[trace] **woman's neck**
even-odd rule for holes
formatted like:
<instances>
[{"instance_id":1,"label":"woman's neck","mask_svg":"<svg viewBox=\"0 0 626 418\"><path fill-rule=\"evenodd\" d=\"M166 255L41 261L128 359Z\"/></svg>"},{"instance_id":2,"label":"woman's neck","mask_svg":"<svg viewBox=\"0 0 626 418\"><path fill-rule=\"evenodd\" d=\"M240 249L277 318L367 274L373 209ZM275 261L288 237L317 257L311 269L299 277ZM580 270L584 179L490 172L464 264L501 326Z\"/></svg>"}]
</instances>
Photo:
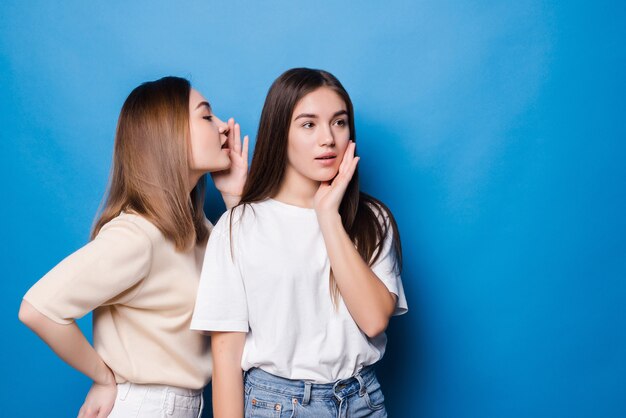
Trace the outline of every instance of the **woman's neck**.
<instances>
[{"instance_id":1,"label":"woman's neck","mask_svg":"<svg viewBox=\"0 0 626 418\"><path fill-rule=\"evenodd\" d=\"M191 193L204 173L194 171L190 170L188 176L189 180L188 187L189 188L188 193Z\"/></svg>"},{"instance_id":2,"label":"woman's neck","mask_svg":"<svg viewBox=\"0 0 626 418\"><path fill-rule=\"evenodd\" d=\"M292 205L307 208L313 208L313 203L315 194L319 188L320 182L311 179L304 176L296 171L288 165L286 169L285 175L277 193L272 197L276 200Z\"/></svg>"}]
</instances>

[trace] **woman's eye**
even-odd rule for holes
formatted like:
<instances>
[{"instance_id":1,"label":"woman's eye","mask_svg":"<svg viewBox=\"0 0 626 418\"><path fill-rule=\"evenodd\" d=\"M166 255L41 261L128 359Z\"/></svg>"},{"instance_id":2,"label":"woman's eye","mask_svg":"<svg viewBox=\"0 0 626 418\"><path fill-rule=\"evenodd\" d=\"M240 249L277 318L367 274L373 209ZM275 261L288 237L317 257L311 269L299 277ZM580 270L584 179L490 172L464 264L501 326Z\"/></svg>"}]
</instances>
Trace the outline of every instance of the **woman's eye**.
<instances>
[{"instance_id":1,"label":"woman's eye","mask_svg":"<svg viewBox=\"0 0 626 418\"><path fill-rule=\"evenodd\" d=\"M210 115L208 116L203 116L202 118L208 121L212 121L212 117L214 116Z\"/></svg>"},{"instance_id":2,"label":"woman's eye","mask_svg":"<svg viewBox=\"0 0 626 418\"><path fill-rule=\"evenodd\" d=\"M340 127L346 126L346 121L342 119L340 119L335 122L335 124L338 126L342 126Z\"/></svg>"},{"instance_id":3,"label":"woman's eye","mask_svg":"<svg viewBox=\"0 0 626 418\"><path fill-rule=\"evenodd\" d=\"M311 128L313 127L313 123L311 122L305 122L302 126L302 127L307 128Z\"/></svg>"}]
</instances>

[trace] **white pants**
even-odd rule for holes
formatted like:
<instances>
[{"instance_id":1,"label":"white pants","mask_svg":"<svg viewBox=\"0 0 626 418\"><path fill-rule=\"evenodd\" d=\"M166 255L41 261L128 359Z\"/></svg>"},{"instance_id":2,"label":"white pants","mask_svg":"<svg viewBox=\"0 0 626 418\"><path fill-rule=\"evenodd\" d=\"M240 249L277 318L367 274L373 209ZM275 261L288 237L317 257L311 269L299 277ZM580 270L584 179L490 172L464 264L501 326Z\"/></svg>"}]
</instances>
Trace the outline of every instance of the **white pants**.
<instances>
[{"instance_id":1,"label":"white pants","mask_svg":"<svg viewBox=\"0 0 626 418\"><path fill-rule=\"evenodd\" d=\"M127 418L131 417L144 418L201 418L203 403L202 390L194 390L162 385L151 385L127 383L117 384L117 397L109 418Z\"/></svg>"}]
</instances>

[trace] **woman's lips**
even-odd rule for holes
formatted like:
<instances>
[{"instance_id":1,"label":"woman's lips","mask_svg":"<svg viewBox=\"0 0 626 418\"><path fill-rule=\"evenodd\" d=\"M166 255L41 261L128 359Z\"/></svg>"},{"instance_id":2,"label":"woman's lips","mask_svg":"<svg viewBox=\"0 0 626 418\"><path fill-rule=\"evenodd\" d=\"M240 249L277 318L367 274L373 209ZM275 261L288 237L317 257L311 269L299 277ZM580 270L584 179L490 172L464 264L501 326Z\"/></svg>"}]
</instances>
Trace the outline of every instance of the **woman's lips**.
<instances>
[{"instance_id":1,"label":"woman's lips","mask_svg":"<svg viewBox=\"0 0 626 418\"><path fill-rule=\"evenodd\" d=\"M315 160L324 166L330 166L334 165L337 156L333 153L327 153L319 156L315 158Z\"/></svg>"}]
</instances>

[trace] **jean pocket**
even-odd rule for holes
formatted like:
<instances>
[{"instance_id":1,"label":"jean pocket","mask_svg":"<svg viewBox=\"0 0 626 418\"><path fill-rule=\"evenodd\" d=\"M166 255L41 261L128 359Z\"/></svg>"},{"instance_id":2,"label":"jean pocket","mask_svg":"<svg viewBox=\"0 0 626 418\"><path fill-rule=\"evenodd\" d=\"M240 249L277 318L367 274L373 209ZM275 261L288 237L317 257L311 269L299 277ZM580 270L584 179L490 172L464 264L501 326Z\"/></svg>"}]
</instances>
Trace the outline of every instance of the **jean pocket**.
<instances>
[{"instance_id":1,"label":"jean pocket","mask_svg":"<svg viewBox=\"0 0 626 418\"><path fill-rule=\"evenodd\" d=\"M132 384L129 382L124 382L126 383L117 384L117 400L121 401L125 401L128 394L131 389Z\"/></svg>"},{"instance_id":2,"label":"jean pocket","mask_svg":"<svg viewBox=\"0 0 626 418\"><path fill-rule=\"evenodd\" d=\"M253 388L248 395L248 399L245 404L245 418L280 418L284 407L287 406L284 401L280 396L264 391Z\"/></svg>"},{"instance_id":3,"label":"jean pocket","mask_svg":"<svg viewBox=\"0 0 626 418\"><path fill-rule=\"evenodd\" d=\"M377 381L374 384L367 388L366 393L365 391L364 397L369 408L373 411L378 411L384 408L384 396L380 385Z\"/></svg>"}]
</instances>

